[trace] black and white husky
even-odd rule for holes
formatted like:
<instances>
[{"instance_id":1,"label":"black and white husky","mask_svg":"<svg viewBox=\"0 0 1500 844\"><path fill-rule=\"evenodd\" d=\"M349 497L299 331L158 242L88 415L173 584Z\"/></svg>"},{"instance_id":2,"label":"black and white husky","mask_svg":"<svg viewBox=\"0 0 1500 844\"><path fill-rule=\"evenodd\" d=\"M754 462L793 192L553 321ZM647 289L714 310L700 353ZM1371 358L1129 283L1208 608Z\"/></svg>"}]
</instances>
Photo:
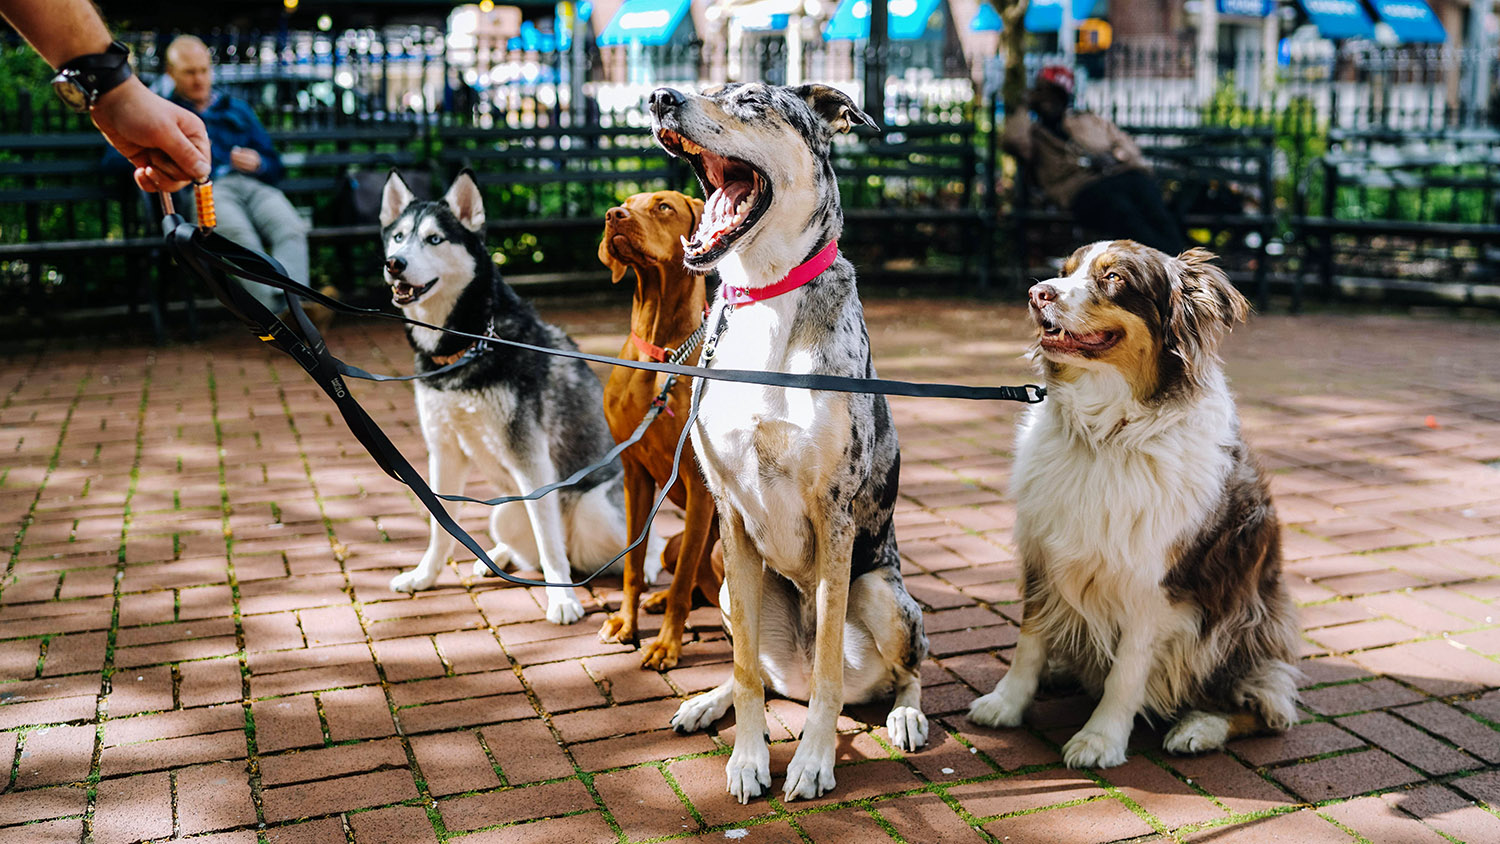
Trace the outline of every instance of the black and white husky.
<instances>
[{"instance_id":1,"label":"black and white husky","mask_svg":"<svg viewBox=\"0 0 1500 844\"><path fill-rule=\"evenodd\" d=\"M416 382L417 410L429 453L429 484L439 493L462 493L474 469L502 495L524 494L599 460L614 445L602 412L602 384L582 361L495 345L454 371ZM485 219L480 192L470 172L462 172L441 201L418 201L396 172L386 182L380 216L385 258L385 278L392 288L392 301L410 318L446 328L555 348L577 349L565 332L547 323L502 280L483 242ZM490 554L497 564L541 569L550 582L567 582L571 569L589 573L622 549L628 541L621 468L618 461L573 486L531 502L503 504L493 510L489 529L496 546ZM407 326L418 372L428 372L459 359L475 341L434 330ZM390 588L406 592L430 588L457 543L433 520L428 548L417 568L394 577ZM583 617L584 609L572 588L548 587L546 616L553 623L570 624ZM489 574L488 568L476 560L475 575ZM659 567L659 554L647 554L647 560ZM648 567L648 583L657 574Z\"/></svg>"},{"instance_id":2,"label":"black and white husky","mask_svg":"<svg viewBox=\"0 0 1500 844\"><path fill-rule=\"evenodd\" d=\"M727 765L728 790L744 803L771 787L763 687L809 702L806 725L785 777L786 798L814 798L835 786L836 721L843 704L895 697L886 725L893 743L908 751L925 744L929 724L920 709L919 665L928 651L921 610L904 587L892 518L899 480L899 445L885 397L702 381L700 417L692 432L696 453L718 507L726 575L720 599L733 640L734 672L722 686L683 703L672 722L680 731L705 728L734 704L737 722L734 749ZM706 324L724 327L710 366L873 378L874 370L852 264L835 254L843 219L830 154L833 135L870 120L844 94L828 86L773 87L753 84L725 86L701 96L658 88L650 102L655 136L667 151L692 163L708 197L700 227L685 247L687 268L697 273L717 268L724 282Z\"/></svg>"}]
</instances>

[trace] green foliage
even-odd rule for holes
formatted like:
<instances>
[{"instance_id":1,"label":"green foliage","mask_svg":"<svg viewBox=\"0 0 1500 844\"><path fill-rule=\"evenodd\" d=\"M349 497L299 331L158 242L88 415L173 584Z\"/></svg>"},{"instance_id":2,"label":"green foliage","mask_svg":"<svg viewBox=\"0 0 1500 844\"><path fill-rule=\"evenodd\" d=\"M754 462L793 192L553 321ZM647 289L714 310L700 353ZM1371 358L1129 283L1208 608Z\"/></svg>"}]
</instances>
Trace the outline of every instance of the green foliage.
<instances>
[{"instance_id":1,"label":"green foliage","mask_svg":"<svg viewBox=\"0 0 1500 844\"><path fill-rule=\"evenodd\" d=\"M5 80L5 84L0 86L0 111L11 112L17 110L23 97L29 95L32 103L39 103L52 96L50 89L50 80L53 72L50 66L44 61L25 43L0 40L0 79Z\"/></svg>"}]
</instances>

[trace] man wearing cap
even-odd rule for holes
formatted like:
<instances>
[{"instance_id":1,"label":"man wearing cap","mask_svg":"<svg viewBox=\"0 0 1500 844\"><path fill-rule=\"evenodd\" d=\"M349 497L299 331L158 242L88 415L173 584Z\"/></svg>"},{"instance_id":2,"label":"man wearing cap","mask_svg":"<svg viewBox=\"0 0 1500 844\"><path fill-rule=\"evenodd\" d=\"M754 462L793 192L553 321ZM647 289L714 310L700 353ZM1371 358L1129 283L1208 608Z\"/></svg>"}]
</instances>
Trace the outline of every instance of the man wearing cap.
<instances>
[{"instance_id":1,"label":"man wearing cap","mask_svg":"<svg viewBox=\"0 0 1500 844\"><path fill-rule=\"evenodd\" d=\"M1150 169L1133 139L1104 117L1071 109L1075 85L1074 73L1058 64L1042 68L1026 102L1035 119L1024 113L1008 115L1005 128L1005 147L1027 164L1044 193L1059 206L1070 210L1077 222L1110 238L1132 239L1176 256L1185 247L1180 230L1163 205L1160 190L1150 175Z\"/></svg>"}]
</instances>

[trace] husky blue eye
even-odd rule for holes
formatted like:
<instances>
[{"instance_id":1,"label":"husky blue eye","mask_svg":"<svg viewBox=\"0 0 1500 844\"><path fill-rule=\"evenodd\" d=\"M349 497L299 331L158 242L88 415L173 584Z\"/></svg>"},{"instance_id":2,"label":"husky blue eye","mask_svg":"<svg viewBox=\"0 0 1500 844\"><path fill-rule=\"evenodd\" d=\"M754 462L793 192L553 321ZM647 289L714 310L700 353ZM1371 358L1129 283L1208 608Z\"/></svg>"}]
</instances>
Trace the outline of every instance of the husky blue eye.
<instances>
[{"instance_id":1,"label":"husky blue eye","mask_svg":"<svg viewBox=\"0 0 1500 844\"><path fill-rule=\"evenodd\" d=\"M398 232L393 235L392 238L393 241L398 243L404 241L404 233Z\"/></svg>"},{"instance_id":2,"label":"husky blue eye","mask_svg":"<svg viewBox=\"0 0 1500 844\"><path fill-rule=\"evenodd\" d=\"M426 242L431 245L437 245L443 242L443 238L437 234L433 234L426 237Z\"/></svg>"}]
</instances>

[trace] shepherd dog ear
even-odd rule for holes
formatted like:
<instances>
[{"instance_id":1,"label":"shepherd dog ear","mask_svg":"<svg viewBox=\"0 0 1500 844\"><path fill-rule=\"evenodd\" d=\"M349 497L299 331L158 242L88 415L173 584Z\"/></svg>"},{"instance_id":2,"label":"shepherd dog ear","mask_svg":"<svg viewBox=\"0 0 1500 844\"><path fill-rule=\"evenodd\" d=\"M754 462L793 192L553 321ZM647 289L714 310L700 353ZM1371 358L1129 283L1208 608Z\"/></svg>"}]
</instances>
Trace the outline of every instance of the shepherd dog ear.
<instances>
[{"instance_id":1,"label":"shepherd dog ear","mask_svg":"<svg viewBox=\"0 0 1500 844\"><path fill-rule=\"evenodd\" d=\"M842 133L850 131L855 124L878 128L873 118L861 111L850 97L842 91L831 86L813 83L799 86L793 89L829 127L833 133Z\"/></svg>"},{"instance_id":2,"label":"shepherd dog ear","mask_svg":"<svg viewBox=\"0 0 1500 844\"><path fill-rule=\"evenodd\" d=\"M443 198L460 223L471 232L482 232L485 226L485 214L481 194L472 171L465 167L459 174Z\"/></svg>"},{"instance_id":3,"label":"shepherd dog ear","mask_svg":"<svg viewBox=\"0 0 1500 844\"><path fill-rule=\"evenodd\" d=\"M1203 363L1216 357L1221 340L1237 322L1244 322L1250 310L1248 301L1232 284L1223 270L1213 263L1217 256L1207 250L1194 247L1175 258L1167 258L1174 281L1170 297L1170 312L1167 322L1167 349L1182 359L1188 377L1195 378Z\"/></svg>"},{"instance_id":4,"label":"shepherd dog ear","mask_svg":"<svg viewBox=\"0 0 1500 844\"><path fill-rule=\"evenodd\" d=\"M398 171L393 169L389 174L383 191L381 208L379 214L379 221L382 228L389 226L415 198L413 194Z\"/></svg>"}]
</instances>

